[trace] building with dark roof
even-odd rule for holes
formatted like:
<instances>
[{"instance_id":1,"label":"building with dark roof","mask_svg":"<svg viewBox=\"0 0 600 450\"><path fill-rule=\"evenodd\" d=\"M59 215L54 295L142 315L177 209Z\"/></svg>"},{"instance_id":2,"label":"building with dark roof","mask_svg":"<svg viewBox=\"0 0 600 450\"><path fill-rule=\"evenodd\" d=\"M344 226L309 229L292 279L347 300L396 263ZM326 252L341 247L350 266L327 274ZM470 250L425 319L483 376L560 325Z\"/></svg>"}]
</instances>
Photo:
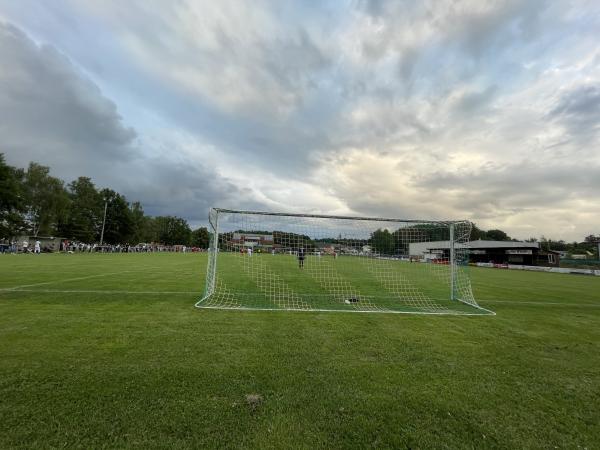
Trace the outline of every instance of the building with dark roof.
<instances>
[{"instance_id":1,"label":"building with dark roof","mask_svg":"<svg viewBox=\"0 0 600 450\"><path fill-rule=\"evenodd\" d=\"M481 262L499 264L506 264L540 266L559 266L559 256L558 252L540 250L539 242L477 240L462 244L455 244L455 249L469 249L469 262L474 263ZM430 259L448 259L450 252L450 241L434 241L430 242L409 243L409 252L411 257Z\"/></svg>"}]
</instances>

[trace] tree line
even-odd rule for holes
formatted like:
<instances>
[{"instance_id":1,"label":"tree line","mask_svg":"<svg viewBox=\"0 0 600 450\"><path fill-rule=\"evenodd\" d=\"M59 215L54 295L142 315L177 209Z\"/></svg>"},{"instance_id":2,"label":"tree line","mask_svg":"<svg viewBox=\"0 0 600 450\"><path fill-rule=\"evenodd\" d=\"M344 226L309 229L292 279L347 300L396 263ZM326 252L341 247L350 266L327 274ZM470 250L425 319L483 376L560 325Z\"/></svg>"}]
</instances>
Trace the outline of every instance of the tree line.
<instances>
[{"instance_id":1,"label":"tree line","mask_svg":"<svg viewBox=\"0 0 600 450\"><path fill-rule=\"evenodd\" d=\"M9 239L23 234L35 236L56 236L87 243L103 241L108 244L132 244L153 242L168 245L185 245L207 248L209 244L209 233L205 226L192 231L186 220L175 216L161 216L153 217L146 215L140 202L129 202L125 196L109 188L98 189L89 177L80 177L68 184L50 174L50 168L31 161L27 169L21 169L6 164L4 155L0 152L0 239ZM377 230L371 234L369 242L375 251L385 254L408 253L408 242L449 240L448 229L444 227L421 225L417 227L406 227L391 231L384 229ZM545 250L563 250L572 253L594 252L600 235L589 235L581 242L568 242L540 237L540 247ZM483 230L472 224L470 240L516 241L500 229ZM309 236L277 231L273 233L275 244L294 243L312 248L314 244ZM366 240L352 240L352 245L357 247L367 244ZM313 240L325 242L333 241L333 238ZM106 208L106 221L102 236L103 222ZM536 237L526 241L539 241ZM344 243L340 235L339 243Z\"/></svg>"},{"instance_id":2,"label":"tree line","mask_svg":"<svg viewBox=\"0 0 600 450\"><path fill-rule=\"evenodd\" d=\"M418 242L445 241L450 239L448 227L441 227L434 225L420 225L401 228L394 231L390 231L386 229L379 229L370 234L370 244L374 250L380 253L389 255L400 254L408 254L409 248L409 242ZM563 240L556 240L548 239L543 236L539 239L531 238L524 240L528 242L539 242L541 250L565 251L572 254L594 254L597 250L597 244L600 240L600 235L590 235L585 237L583 242L573 242L569 243ZM472 223L469 240L514 241L519 241L510 237L507 233L499 229L482 230Z\"/></svg>"},{"instance_id":3,"label":"tree line","mask_svg":"<svg viewBox=\"0 0 600 450\"><path fill-rule=\"evenodd\" d=\"M6 164L4 155L0 152L0 239L10 239L20 235L45 236L55 236L87 243L99 242L101 238L104 243L113 244L161 243L167 245L183 245L208 248L209 234L205 227L192 230L185 219L174 216L159 216L153 217L146 215L140 202L129 202L125 196L109 188L98 189L90 178L82 176L67 184L62 180L51 175L49 167L31 161L27 169L17 168Z\"/></svg>"}]
</instances>

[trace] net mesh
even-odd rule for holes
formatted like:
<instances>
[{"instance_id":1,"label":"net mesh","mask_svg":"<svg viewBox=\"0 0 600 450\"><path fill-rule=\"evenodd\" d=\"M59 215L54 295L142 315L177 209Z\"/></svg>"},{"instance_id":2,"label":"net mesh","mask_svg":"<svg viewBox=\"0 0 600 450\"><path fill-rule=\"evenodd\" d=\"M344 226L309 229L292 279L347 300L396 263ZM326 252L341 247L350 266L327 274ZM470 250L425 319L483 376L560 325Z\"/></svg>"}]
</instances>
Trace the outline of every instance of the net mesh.
<instances>
[{"instance_id":1,"label":"net mesh","mask_svg":"<svg viewBox=\"0 0 600 450\"><path fill-rule=\"evenodd\" d=\"M468 272L468 241L471 229L471 222L405 221L392 219L356 218L310 215L266 213L212 209L209 216L211 239L204 297L197 304L198 308L312 310L448 314L485 314L490 312L480 307L474 299Z\"/></svg>"}]
</instances>

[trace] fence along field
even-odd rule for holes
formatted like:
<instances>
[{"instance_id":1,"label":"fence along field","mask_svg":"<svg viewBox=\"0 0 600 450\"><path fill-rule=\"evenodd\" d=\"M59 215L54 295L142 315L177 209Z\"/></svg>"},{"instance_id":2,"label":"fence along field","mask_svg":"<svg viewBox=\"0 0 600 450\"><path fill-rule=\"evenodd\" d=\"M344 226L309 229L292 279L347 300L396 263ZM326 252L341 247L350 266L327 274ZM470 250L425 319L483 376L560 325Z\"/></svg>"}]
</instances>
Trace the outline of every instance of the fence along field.
<instances>
[{"instance_id":1,"label":"fence along field","mask_svg":"<svg viewBox=\"0 0 600 450\"><path fill-rule=\"evenodd\" d=\"M537 447L594 448L600 446L597 404L600 397L600 278L561 274L471 268L474 295L482 306L493 309L498 315L483 317L235 311L196 309L192 306L202 293L208 258L206 254L56 254L0 256L0 399L0 448L49 446L114 447L218 446L283 447L300 446L338 448L375 445L385 447Z\"/></svg>"}]
</instances>

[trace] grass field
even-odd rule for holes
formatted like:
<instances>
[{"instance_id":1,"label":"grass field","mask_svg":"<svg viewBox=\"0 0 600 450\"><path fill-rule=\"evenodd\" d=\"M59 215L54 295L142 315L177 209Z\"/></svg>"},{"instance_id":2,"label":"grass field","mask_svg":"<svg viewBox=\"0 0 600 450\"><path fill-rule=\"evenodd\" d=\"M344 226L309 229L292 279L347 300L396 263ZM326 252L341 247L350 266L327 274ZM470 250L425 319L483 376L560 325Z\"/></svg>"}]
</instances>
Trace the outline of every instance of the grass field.
<instances>
[{"instance_id":1,"label":"grass field","mask_svg":"<svg viewBox=\"0 0 600 450\"><path fill-rule=\"evenodd\" d=\"M338 257L309 255L304 259L302 270L295 254L255 254L251 256L237 252L219 252L217 263L217 286L210 298L198 303L202 307L224 306L240 308L279 309L309 309L325 311L354 311L444 314L491 314L487 310L473 306L473 297L470 287L465 289L465 282L469 266L457 266L455 270L455 297L465 301L451 300L450 268L449 264L423 264L391 259L342 255ZM231 292L236 292L236 300L229 299Z\"/></svg>"},{"instance_id":2,"label":"grass field","mask_svg":"<svg viewBox=\"0 0 600 450\"><path fill-rule=\"evenodd\" d=\"M477 301L498 315L481 317L201 310L192 307L202 292L207 256L195 254L63 255L0 255L0 448L100 447L175 448L202 447L317 448L384 447L417 448L600 448L600 277L479 269L471 271ZM250 394L258 395L251 404L246 399Z\"/></svg>"}]
</instances>

